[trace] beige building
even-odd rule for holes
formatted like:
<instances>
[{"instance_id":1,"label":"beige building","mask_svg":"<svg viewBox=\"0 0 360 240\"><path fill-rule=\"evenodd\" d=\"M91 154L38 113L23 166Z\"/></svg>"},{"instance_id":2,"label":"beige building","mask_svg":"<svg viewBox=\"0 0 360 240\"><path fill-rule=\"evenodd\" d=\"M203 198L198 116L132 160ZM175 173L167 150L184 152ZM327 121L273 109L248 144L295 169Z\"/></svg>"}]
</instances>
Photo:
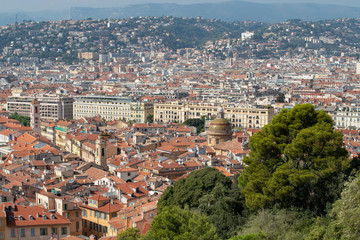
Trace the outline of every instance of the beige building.
<instances>
[{"instance_id":1,"label":"beige building","mask_svg":"<svg viewBox=\"0 0 360 240\"><path fill-rule=\"evenodd\" d=\"M154 122L161 123L166 123L175 121L181 123L188 119L197 118L204 116L208 118L212 118L216 115L219 105L203 104L195 104L180 102L170 102L166 103L154 103ZM223 106L224 112L224 118L229 120L234 128L238 127L245 128L262 128L271 121L274 114L274 109L246 108L239 107L228 105Z\"/></svg>"},{"instance_id":2,"label":"beige building","mask_svg":"<svg viewBox=\"0 0 360 240\"><path fill-rule=\"evenodd\" d=\"M86 117L93 117L99 115L108 121L114 120L118 120L118 119L127 121L132 120L138 122L145 122L148 115L153 113L153 103L137 102L132 101L132 99L124 97L104 96L93 96L89 95L87 96L83 96L76 98L74 104L73 115L75 119Z\"/></svg>"},{"instance_id":3,"label":"beige building","mask_svg":"<svg viewBox=\"0 0 360 240\"><path fill-rule=\"evenodd\" d=\"M12 203L5 203L1 205L1 206L6 215L7 219L8 219L5 231L5 239L17 239L40 240L48 240L52 238L52 237L58 239L68 236L70 233L70 228L71 222L65 217L55 212L47 210L39 206L28 206L16 205Z\"/></svg>"},{"instance_id":4,"label":"beige building","mask_svg":"<svg viewBox=\"0 0 360 240\"><path fill-rule=\"evenodd\" d=\"M51 120L56 121L60 119L73 119L73 105L74 99L70 97L66 96L52 94L48 95L42 94L44 95L37 95L36 98L40 103L40 120ZM26 116L30 117L31 102L35 99L35 96L23 96L18 93L17 93L7 99L7 109L9 114L18 113L19 115Z\"/></svg>"}]
</instances>

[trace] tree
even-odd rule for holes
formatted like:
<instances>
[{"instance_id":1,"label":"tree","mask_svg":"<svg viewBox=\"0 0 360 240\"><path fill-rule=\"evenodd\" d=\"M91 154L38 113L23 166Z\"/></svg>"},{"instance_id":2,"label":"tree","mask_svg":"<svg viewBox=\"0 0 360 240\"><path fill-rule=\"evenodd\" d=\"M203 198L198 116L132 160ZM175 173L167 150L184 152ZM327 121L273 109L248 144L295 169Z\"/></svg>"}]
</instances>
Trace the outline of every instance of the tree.
<instances>
[{"instance_id":1,"label":"tree","mask_svg":"<svg viewBox=\"0 0 360 240\"><path fill-rule=\"evenodd\" d=\"M209 221L206 217L196 213L192 211L185 210L178 207L165 207L160 214L156 216L151 224L151 228L143 239L154 240L154 239L161 240L169 240L167 239L176 240L217 240L219 239L216 233L216 228Z\"/></svg>"},{"instance_id":2,"label":"tree","mask_svg":"<svg viewBox=\"0 0 360 240\"><path fill-rule=\"evenodd\" d=\"M200 204L199 200L204 196L210 193L215 188L216 184L222 184L226 188L230 188L232 183L230 179L222 174L217 169L208 167L204 169L195 171L190 174L187 178L183 178L175 183L174 187L168 187L165 191L163 195L158 202L158 211L161 212L164 207L178 206L182 208L188 207L191 208L197 208Z\"/></svg>"},{"instance_id":3,"label":"tree","mask_svg":"<svg viewBox=\"0 0 360 240\"><path fill-rule=\"evenodd\" d=\"M285 97L284 93L280 92L277 96L275 101L277 102L284 103L285 101Z\"/></svg>"},{"instance_id":4,"label":"tree","mask_svg":"<svg viewBox=\"0 0 360 240\"><path fill-rule=\"evenodd\" d=\"M351 180L345 184L345 188L341 194L341 198L334 203L333 208L330 213L332 220L329 225L330 239L347 239L349 240L354 239L358 239L360 235L360 176L358 173L357 177Z\"/></svg>"},{"instance_id":5,"label":"tree","mask_svg":"<svg viewBox=\"0 0 360 240\"><path fill-rule=\"evenodd\" d=\"M199 120L199 118L188 119L183 122L184 125L196 127L197 129L197 133L199 133L204 130L205 123L206 119L205 121L205 116L202 116Z\"/></svg>"},{"instance_id":6,"label":"tree","mask_svg":"<svg viewBox=\"0 0 360 240\"><path fill-rule=\"evenodd\" d=\"M119 233L117 237L117 240L136 240L140 239L141 235L140 234L140 230L136 228L128 228L123 232Z\"/></svg>"},{"instance_id":7,"label":"tree","mask_svg":"<svg viewBox=\"0 0 360 240\"><path fill-rule=\"evenodd\" d=\"M271 206L276 203L284 207L289 207L293 206L321 212L339 196L344 176L343 172L348 164L348 154L343 145L341 132L334 131L332 118L323 111L315 111L314 105L308 104L296 105L292 110L284 109L266 126L252 137L250 141L250 156L244 159L247 166L239 178L239 184L245 197L247 206L252 209L257 209Z\"/></svg>"},{"instance_id":8,"label":"tree","mask_svg":"<svg viewBox=\"0 0 360 240\"><path fill-rule=\"evenodd\" d=\"M30 125L30 117L20 115L16 112L12 114L9 117L9 118L17 120L23 125L27 127L31 126Z\"/></svg>"},{"instance_id":9,"label":"tree","mask_svg":"<svg viewBox=\"0 0 360 240\"><path fill-rule=\"evenodd\" d=\"M146 122L151 123L153 123L153 116L154 118L153 114L149 114L146 118Z\"/></svg>"},{"instance_id":10,"label":"tree","mask_svg":"<svg viewBox=\"0 0 360 240\"><path fill-rule=\"evenodd\" d=\"M158 203L158 210L161 211L165 207L180 206L178 207L184 208L189 207L191 211L192 209L206 215L211 223L216 227L217 234L223 239L227 239L236 233L238 229L245 221L244 215L245 203L244 198L236 182L234 183L227 177L214 168L205 168L205 169L192 172L187 178L179 180L174 187L169 187L160 199Z\"/></svg>"},{"instance_id":11,"label":"tree","mask_svg":"<svg viewBox=\"0 0 360 240\"><path fill-rule=\"evenodd\" d=\"M267 209L265 210L261 210L256 214L249 218L248 222L244 225L238 236L231 239L231 240L235 240L246 239L245 237L249 237L248 239L262 239L295 240L302 240L308 233L312 223L312 214L309 212L299 211L295 209Z\"/></svg>"}]
</instances>

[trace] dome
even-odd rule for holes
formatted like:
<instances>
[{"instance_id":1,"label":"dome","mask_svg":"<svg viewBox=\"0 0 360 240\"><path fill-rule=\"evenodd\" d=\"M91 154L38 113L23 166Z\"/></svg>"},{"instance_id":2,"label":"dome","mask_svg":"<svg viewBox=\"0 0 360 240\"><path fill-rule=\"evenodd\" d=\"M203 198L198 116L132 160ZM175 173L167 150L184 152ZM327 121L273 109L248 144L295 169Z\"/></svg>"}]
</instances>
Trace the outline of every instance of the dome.
<instances>
[{"instance_id":1,"label":"dome","mask_svg":"<svg viewBox=\"0 0 360 240\"><path fill-rule=\"evenodd\" d=\"M231 134L232 130L232 126L230 122L227 120L223 118L219 118L210 122L208 132L211 135L224 135L222 134L228 135L226 134Z\"/></svg>"}]
</instances>

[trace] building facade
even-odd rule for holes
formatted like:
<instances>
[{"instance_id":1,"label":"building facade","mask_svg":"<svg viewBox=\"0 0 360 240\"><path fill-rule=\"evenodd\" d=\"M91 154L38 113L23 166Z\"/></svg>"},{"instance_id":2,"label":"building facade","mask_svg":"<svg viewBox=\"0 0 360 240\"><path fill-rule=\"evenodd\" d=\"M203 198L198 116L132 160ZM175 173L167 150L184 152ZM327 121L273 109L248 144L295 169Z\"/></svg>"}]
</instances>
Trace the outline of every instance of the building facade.
<instances>
[{"instance_id":1,"label":"building facade","mask_svg":"<svg viewBox=\"0 0 360 240\"><path fill-rule=\"evenodd\" d=\"M348 129L360 129L360 113L358 108L354 107L345 107L342 109L340 109L334 112L334 114L332 117L335 123L335 127L337 128Z\"/></svg>"},{"instance_id":2,"label":"building facade","mask_svg":"<svg viewBox=\"0 0 360 240\"><path fill-rule=\"evenodd\" d=\"M127 121L131 120L137 122L145 122L148 115L153 113L153 104L145 102L136 102L129 98L124 97L110 96L99 96L89 95L87 96L82 96L75 99L73 113L74 118L77 119L85 117L93 117L98 115L105 119L109 121L118 119Z\"/></svg>"},{"instance_id":3,"label":"building facade","mask_svg":"<svg viewBox=\"0 0 360 240\"><path fill-rule=\"evenodd\" d=\"M68 96L56 95L39 95L35 98L40 102L40 120L51 120L55 121L61 119L73 119L73 105L74 99ZM8 98L7 103L7 109L9 114L18 113L19 115L26 116L30 117L31 113L31 104L35 97L27 96L23 96L19 95L20 96L12 96Z\"/></svg>"},{"instance_id":4,"label":"building facade","mask_svg":"<svg viewBox=\"0 0 360 240\"><path fill-rule=\"evenodd\" d=\"M216 116L219 105L203 104L194 104L179 102L172 102L168 103L154 103L154 122L161 123L167 123L175 121L181 123L188 119L196 118L200 118L204 116L210 119ZM261 128L270 123L272 119L275 114L273 108L268 109L266 108L246 108L238 107L230 105L223 105L224 113L224 118L230 120L232 127L249 128Z\"/></svg>"}]
</instances>

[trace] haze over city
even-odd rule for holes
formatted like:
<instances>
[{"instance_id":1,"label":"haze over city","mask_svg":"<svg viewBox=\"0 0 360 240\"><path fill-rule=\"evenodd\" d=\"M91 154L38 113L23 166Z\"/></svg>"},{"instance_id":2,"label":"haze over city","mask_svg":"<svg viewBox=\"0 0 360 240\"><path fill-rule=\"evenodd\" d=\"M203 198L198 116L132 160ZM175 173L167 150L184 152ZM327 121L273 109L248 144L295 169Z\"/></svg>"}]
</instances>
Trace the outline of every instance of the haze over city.
<instances>
[{"instance_id":1,"label":"haze over city","mask_svg":"<svg viewBox=\"0 0 360 240\"><path fill-rule=\"evenodd\" d=\"M3 1L1 4L1 8L0 12L9 12L28 11L57 10L64 10L68 9L72 7L93 7L97 8L112 7L121 7L132 4L155 3L171 3L186 4L215 2L217 3L225 1L221 0L164 0L136 0L132 1L122 0L106 0L102 1L92 0L65 0L61 1L51 0L15 0L13 1ZM310 0L306 1L294 0L247 0L247 2L268 3L309 3L328 4L332 4L348 6L353 6L360 7L360 2L356 0L346 0L342 1L338 0Z\"/></svg>"}]
</instances>

